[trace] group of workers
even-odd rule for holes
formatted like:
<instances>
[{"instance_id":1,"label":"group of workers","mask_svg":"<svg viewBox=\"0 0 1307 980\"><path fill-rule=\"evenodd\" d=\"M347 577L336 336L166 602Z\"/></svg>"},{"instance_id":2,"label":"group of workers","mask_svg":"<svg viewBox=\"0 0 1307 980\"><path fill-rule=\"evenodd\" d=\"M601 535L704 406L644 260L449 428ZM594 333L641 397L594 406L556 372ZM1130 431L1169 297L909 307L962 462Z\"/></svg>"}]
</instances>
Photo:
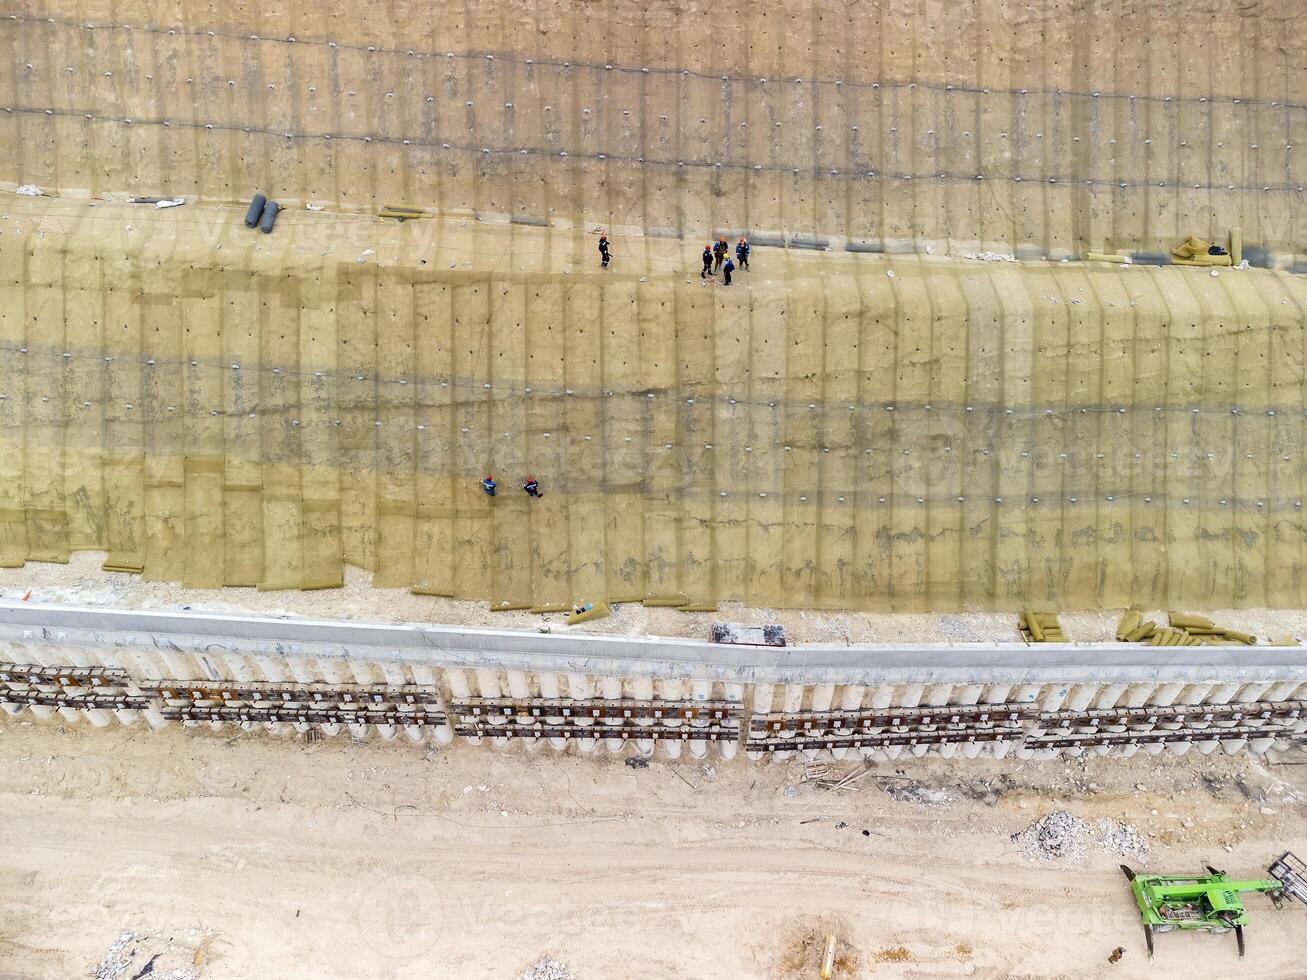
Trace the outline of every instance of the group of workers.
<instances>
[{"instance_id":1,"label":"group of workers","mask_svg":"<svg viewBox=\"0 0 1307 980\"><path fill-rule=\"evenodd\" d=\"M719 270L724 273L724 285L731 285L733 272L738 268L745 271L749 271L749 257L751 248L745 236L740 238L734 248L736 259L734 263L729 256L730 248L724 235L720 237L716 242L705 246L702 254L703 266L701 273L701 278L715 277ZM612 258L609 242L606 235L601 233L598 242L598 248L601 258L601 268L607 269Z\"/></svg>"},{"instance_id":2,"label":"group of workers","mask_svg":"<svg viewBox=\"0 0 1307 980\"><path fill-rule=\"evenodd\" d=\"M544 496L539 489L539 483L533 476L529 475L521 488L529 497L538 498ZM492 497L496 496L497 486L492 474L488 474L481 482L482 488L486 495Z\"/></svg>"},{"instance_id":3,"label":"group of workers","mask_svg":"<svg viewBox=\"0 0 1307 980\"><path fill-rule=\"evenodd\" d=\"M737 267L728 254L730 250L725 237L721 236L718 241L710 245L706 245L702 254L703 267L701 273L701 278L715 276L720 269L724 275L724 285L731 285L733 273ZM739 269L748 271L750 246L746 238L741 237L734 248Z\"/></svg>"}]
</instances>

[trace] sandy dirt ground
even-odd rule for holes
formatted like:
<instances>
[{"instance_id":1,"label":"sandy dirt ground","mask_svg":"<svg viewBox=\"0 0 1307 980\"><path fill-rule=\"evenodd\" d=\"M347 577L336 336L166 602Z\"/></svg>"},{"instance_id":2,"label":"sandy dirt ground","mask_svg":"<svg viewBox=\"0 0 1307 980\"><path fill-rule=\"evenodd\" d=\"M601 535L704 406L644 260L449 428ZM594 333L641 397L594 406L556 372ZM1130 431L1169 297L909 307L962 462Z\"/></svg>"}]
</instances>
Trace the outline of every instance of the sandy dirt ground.
<instances>
[{"instance_id":1,"label":"sandy dirt ground","mask_svg":"<svg viewBox=\"0 0 1307 980\"><path fill-rule=\"evenodd\" d=\"M5 718L0 727L0 978L132 977L157 953L153 973L166 978L454 977L511 980L543 955L565 963L579 980L816 977L815 948L830 929L841 937L841 977L1301 977L1307 908L1276 911L1264 896L1250 896L1249 959L1239 965L1232 936L1163 935L1152 967L1116 855L1091 848L1083 862L1031 863L1011 836L1051 811L1124 820L1140 829L1149 844L1148 868L1184 871L1210 863L1253 876L1286 847L1307 852L1307 769L1301 761L1197 757L1000 764L921 759L877 766L852 793L820 793L797 762L715 767L685 761L634 769L614 760L335 740L311 742L229 732L90 730ZM1116 966L1106 960L1118 944L1127 950Z\"/></svg>"}]
</instances>

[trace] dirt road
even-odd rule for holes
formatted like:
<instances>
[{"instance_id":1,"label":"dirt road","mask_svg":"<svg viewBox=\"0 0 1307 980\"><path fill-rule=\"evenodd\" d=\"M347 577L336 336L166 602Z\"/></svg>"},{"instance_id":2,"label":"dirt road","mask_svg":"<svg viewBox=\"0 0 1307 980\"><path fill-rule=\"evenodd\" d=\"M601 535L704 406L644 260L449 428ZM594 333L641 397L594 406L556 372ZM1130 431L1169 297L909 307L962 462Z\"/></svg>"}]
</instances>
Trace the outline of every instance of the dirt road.
<instances>
[{"instance_id":1,"label":"dirt road","mask_svg":"<svg viewBox=\"0 0 1307 980\"><path fill-rule=\"evenodd\" d=\"M690 761L631 770L619 761L331 740L314 743L224 732L90 730L4 719L0 733L0 978L133 977L156 952L155 975L182 978L448 977L508 980L544 954L567 964L579 980L662 980L681 977L766 978L815 976L814 949L832 929L842 938L843 977L1154 977L1160 975L1302 977L1307 908L1275 912L1268 899L1250 895L1249 957L1240 968L1231 936L1162 936L1152 969L1115 855L1093 849L1083 865L1028 862L1010 836L1052 810L1125 820L1140 828L1151 846L1149 867L1188 870L1208 862L1253 875L1286 846L1307 853L1307 766L1197 757L1027 764L920 760L878 766L855 793L818 795L798 763L708 768ZM1120 944L1128 951L1114 967L1106 958Z\"/></svg>"}]
</instances>

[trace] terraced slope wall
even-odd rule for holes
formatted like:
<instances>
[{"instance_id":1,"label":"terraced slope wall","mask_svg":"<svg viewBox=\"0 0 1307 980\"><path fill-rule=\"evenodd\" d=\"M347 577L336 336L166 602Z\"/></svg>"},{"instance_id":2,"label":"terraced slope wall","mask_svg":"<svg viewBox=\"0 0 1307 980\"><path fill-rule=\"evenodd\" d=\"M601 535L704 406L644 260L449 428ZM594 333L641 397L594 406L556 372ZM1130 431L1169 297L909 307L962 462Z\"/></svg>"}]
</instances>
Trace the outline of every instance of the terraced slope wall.
<instances>
[{"instance_id":1,"label":"terraced slope wall","mask_svg":"<svg viewBox=\"0 0 1307 980\"><path fill-rule=\"evenodd\" d=\"M720 4L490 0L469 4L366 2L101 3L45 0L14 5L0 24L0 166L0 181L92 195L179 194L232 203L261 190L280 200L371 212L385 202L696 237L716 229L844 238L898 248L1071 250L1167 249L1191 233L1218 240L1233 226L1271 253L1300 253L1307 238L1307 20L1294 0L1235 4L1218 0L971 0L894 0L840 5L794 0L724 10Z\"/></svg>"},{"instance_id":2,"label":"terraced slope wall","mask_svg":"<svg viewBox=\"0 0 1307 980\"><path fill-rule=\"evenodd\" d=\"M1303 461L1307 448L1307 279L1279 272L981 262L764 249L730 290L698 279L696 249L665 239L617 238L618 264L601 273L590 235L503 223L427 220L398 226L359 216L288 212L272 237L244 228L241 208L135 206L9 198L0 221L0 561L61 560L73 549L108 549L110 566L198 586L320 587L340 583L344 562L377 570L377 583L525 608L613 598L708 604L728 597L765 605L914 609L1054 603L1063 606L1303 605ZM515 484L531 472L546 496L530 501ZM504 488L492 502L478 484L489 471Z\"/></svg>"}]
</instances>

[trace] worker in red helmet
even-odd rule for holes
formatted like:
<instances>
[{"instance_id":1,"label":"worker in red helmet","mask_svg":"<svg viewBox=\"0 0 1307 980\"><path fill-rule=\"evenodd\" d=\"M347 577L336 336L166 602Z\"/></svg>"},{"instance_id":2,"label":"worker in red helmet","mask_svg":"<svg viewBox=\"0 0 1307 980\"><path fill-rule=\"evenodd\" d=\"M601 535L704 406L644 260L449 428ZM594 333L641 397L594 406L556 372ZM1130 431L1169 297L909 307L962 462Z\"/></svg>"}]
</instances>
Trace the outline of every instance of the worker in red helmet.
<instances>
[{"instance_id":1,"label":"worker in red helmet","mask_svg":"<svg viewBox=\"0 0 1307 980\"><path fill-rule=\"evenodd\" d=\"M543 496L539 489L539 482L532 476L528 474L526 481L523 485L524 492L529 496L535 498L539 498Z\"/></svg>"},{"instance_id":2,"label":"worker in red helmet","mask_svg":"<svg viewBox=\"0 0 1307 980\"><path fill-rule=\"evenodd\" d=\"M712 275L712 271L713 253L711 245L706 244L702 254L702 259L703 267L701 273L701 278L706 278Z\"/></svg>"},{"instance_id":3,"label":"worker in red helmet","mask_svg":"<svg viewBox=\"0 0 1307 980\"><path fill-rule=\"evenodd\" d=\"M482 487L487 496L494 497L496 494L497 486L491 474L487 474L485 478L481 482Z\"/></svg>"}]
</instances>

